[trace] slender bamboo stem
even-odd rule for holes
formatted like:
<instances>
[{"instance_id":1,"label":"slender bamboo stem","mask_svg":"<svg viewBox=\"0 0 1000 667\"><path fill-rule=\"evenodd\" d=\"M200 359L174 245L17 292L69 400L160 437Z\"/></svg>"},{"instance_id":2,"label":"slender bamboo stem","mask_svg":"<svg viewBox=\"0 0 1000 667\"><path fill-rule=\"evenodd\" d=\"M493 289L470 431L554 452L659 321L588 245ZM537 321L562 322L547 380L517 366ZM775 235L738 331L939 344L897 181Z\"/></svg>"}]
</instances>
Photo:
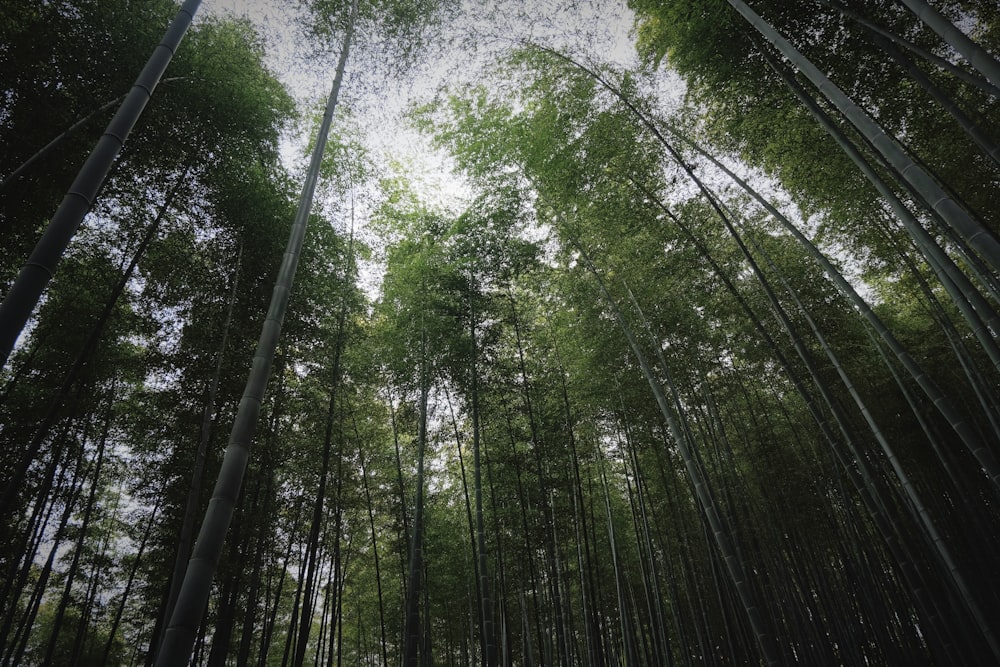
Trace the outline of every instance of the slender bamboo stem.
<instances>
[{"instance_id":1,"label":"slender bamboo stem","mask_svg":"<svg viewBox=\"0 0 1000 667\"><path fill-rule=\"evenodd\" d=\"M357 9L355 0L331 90L282 264L254 357L253 365L238 410L217 482L189 563L174 612L166 631L156 665L162 667L185 663L189 658L211 589L211 585L242 482L249 456L249 450L266 388L303 243L314 192L347 61Z\"/></svg>"},{"instance_id":2,"label":"slender bamboo stem","mask_svg":"<svg viewBox=\"0 0 1000 667\"><path fill-rule=\"evenodd\" d=\"M0 369L5 365L19 336L55 270L66 248L95 199L125 141L141 115L188 28L202 0L185 0L130 91L93 149L45 230L34 250L0 305Z\"/></svg>"}]
</instances>

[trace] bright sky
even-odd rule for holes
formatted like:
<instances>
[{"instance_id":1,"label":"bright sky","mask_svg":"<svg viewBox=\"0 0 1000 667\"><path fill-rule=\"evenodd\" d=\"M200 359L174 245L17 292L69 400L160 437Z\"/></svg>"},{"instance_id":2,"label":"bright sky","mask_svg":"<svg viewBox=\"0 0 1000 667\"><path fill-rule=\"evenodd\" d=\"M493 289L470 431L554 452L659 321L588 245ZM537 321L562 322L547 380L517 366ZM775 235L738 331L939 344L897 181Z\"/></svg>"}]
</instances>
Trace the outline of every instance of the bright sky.
<instances>
[{"instance_id":1,"label":"bright sky","mask_svg":"<svg viewBox=\"0 0 1000 667\"><path fill-rule=\"evenodd\" d=\"M528 39L625 65L635 62L631 13L621 2L604 0L565 2L557 0L525 0L504 2L463 0L460 16L444 31L442 43L402 81L354 69L350 60L341 100L358 111L359 120L368 134L366 143L370 148L413 165L421 173L416 180L431 189L441 188L443 198L463 192L461 186L456 184L446 157L431 150L428 141L408 127L402 114L410 103L428 100L450 84L481 80L481 69L497 60L497 50L513 44L515 39ZM231 14L250 19L268 39L268 63L303 105L321 105L329 90L336 53L316 61L314 48L299 37L296 23L297 3L262 0L206 0L199 11L208 14ZM302 147L293 147L285 154L293 160ZM468 47L469 41L477 45L475 50Z\"/></svg>"},{"instance_id":2,"label":"bright sky","mask_svg":"<svg viewBox=\"0 0 1000 667\"><path fill-rule=\"evenodd\" d=\"M368 64L379 55L369 53L349 59L340 104L349 106L365 134L364 144L379 163L399 162L406 165L406 177L425 203L441 209L459 210L470 193L462 179L453 172L451 160L444 152L431 148L429 139L408 126L403 114L410 104L428 101L451 85L484 81L483 70L500 59L501 51L524 39L566 50L587 60L612 62L621 66L635 65L633 16L621 0L462 0L460 15L434 41L425 56L403 79L372 71ZM199 15L232 15L250 20L267 39L267 63L292 92L303 109L320 109L328 94L337 53L318 55L315 47L302 38L296 18L300 10L297 2L265 0L204 0ZM299 135L286 143L282 155L292 173L302 173L307 165L306 144L311 127L302 127ZM361 280L369 294L374 297L381 279L379 266L362 267ZM356 223L362 239L374 241L364 230L365 201L359 201ZM334 220L333 224L346 233L347 220ZM336 206L326 201L328 209Z\"/></svg>"}]
</instances>

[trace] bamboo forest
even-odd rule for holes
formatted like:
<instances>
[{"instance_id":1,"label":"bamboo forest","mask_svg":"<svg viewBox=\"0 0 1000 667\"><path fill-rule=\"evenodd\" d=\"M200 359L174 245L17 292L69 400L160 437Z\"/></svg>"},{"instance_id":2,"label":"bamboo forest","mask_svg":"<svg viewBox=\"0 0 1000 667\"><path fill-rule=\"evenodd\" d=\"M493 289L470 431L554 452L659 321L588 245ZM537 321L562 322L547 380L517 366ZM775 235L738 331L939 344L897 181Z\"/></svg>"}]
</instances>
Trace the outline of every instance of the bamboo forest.
<instances>
[{"instance_id":1,"label":"bamboo forest","mask_svg":"<svg viewBox=\"0 0 1000 667\"><path fill-rule=\"evenodd\" d=\"M758 665L1000 665L1000 7L991 0L188 0L13 0L0 10L0 666L672 667Z\"/></svg>"}]
</instances>

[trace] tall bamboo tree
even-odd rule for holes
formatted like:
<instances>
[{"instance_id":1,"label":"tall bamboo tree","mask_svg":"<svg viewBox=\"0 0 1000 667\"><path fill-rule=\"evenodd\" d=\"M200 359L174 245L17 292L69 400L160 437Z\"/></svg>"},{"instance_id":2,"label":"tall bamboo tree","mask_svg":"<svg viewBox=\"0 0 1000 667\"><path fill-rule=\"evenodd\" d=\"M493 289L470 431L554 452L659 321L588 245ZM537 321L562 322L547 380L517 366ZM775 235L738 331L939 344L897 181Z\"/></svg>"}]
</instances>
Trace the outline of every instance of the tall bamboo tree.
<instances>
[{"instance_id":1,"label":"tall bamboo tree","mask_svg":"<svg viewBox=\"0 0 1000 667\"><path fill-rule=\"evenodd\" d=\"M357 0L354 0L332 86L316 141L282 266L254 358L254 362L233 428L221 470L179 593L174 613L167 627L156 664L165 666L188 660L195 639L195 634L211 589L211 583L240 488L253 435L274 357L300 254L328 134L338 100L353 33L354 22L357 15Z\"/></svg>"},{"instance_id":2,"label":"tall bamboo tree","mask_svg":"<svg viewBox=\"0 0 1000 667\"><path fill-rule=\"evenodd\" d=\"M47 227L44 234L16 280L0 304L0 369L5 365L16 341L53 274L66 247L93 203L118 154L149 100L188 28L200 4L200 0L186 0L173 20L114 117L85 163Z\"/></svg>"}]
</instances>

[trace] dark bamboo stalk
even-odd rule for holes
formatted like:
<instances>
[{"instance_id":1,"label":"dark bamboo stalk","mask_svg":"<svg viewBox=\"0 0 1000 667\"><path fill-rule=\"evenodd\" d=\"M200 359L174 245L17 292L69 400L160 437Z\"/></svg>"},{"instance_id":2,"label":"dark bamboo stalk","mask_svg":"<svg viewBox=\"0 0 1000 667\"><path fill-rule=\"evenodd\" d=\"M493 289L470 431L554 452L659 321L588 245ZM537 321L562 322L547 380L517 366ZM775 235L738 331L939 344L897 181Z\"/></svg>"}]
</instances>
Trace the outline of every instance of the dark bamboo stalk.
<instances>
[{"instance_id":1,"label":"dark bamboo stalk","mask_svg":"<svg viewBox=\"0 0 1000 667\"><path fill-rule=\"evenodd\" d=\"M131 89L80 171L48 225L45 232L0 305L0 369L5 365L15 343L45 288L55 272L56 266L70 241L95 199L128 135L137 122L199 7L201 0L186 0L179 10Z\"/></svg>"},{"instance_id":2,"label":"dark bamboo stalk","mask_svg":"<svg viewBox=\"0 0 1000 667\"><path fill-rule=\"evenodd\" d=\"M172 615L191 550L197 510L202 500L202 489L204 478L204 473L215 414L216 402L237 294L237 288L242 262L243 246L241 242L238 251L224 320L212 378L207 389L200 430L198 446L196 450L181 528L170 583L166 606L160 622L160 627L164 627ZM154 640L155 645L159 646L159 640Z\"/></svg>"},{"instance_id":3,"label":"dark bamboo stalk","mask_svg":"<svg viewBox=\"0 0 1000 667\"><path fill-rule=\"evenodd\" d=\"M151 512L128 574L125 586L121 595L121 599L116 607L115 612L108 633L108 637L103 648L100 664L108 664L118 630L133 586L149 539L152 534L156 517L162 503L162 496L154 506Z\"/></svg>"},{"instance_id":4,"label":"dark bamboo stalk","mask_svg":"<svg viewBox=\"0 0 1000 667\"><path fill-rule=\"evenodd\" d=\"M418 411L418 441L416 490L414 504L414 519L411 540L407 578L402 663L402 667L417 667L422 653L424 634L421 627L420 616L420 601L423 591L421 584L421 576L425 566L423 556L424 469L426 446L427 442L428 398L430 387L426 340L426 332L421 321L420 395Z\"/></svg>"},{"instance_id":5,"label":"dark bamboo stalk","mask_svg":"<svg viewBox=\"0 0 1000 667\"><path fill-rule=\"evenodd\" d=\"M382 579L378 549L378 537L375 522L375 515L364 457L364 447L358 429L356 418L352 412L352 421L358 446L359 465L361 470L363 487L370 526L378 601L380 628L380 645L383 664L389 666L385 617L385 609L382 584Z\"/></svg>"},{"instance_id":6,"label":"dark bamboo stalk","mask_svg":"<svg viewBox=\"0 0 1000 667\"><path fill-rule=\"evenodd\" d=\"M51 664L71 597L72 587L78 571L95 505L95 501L101 482L101 473L103 468L104 456L113 417L110 398L109 404L103 417L104 424L100 435L87 498L77 540L69 567L65 575L64 587L51 628L51 633L42 664Z\"/></svg>"},{"instance_id":7,"label":"dark bamboo stalk","mask_svg":"<svg viewBox=\"0 0 1000 667\"><path fill-rule=\"evenodd\" d=\"M995 86L1000 86L1000 62L982 47L976 43L928 3L924 0L901 0L917 17L935 32L951 47L960 54L977 70Z\"/></svg>"},{"instance_id":8,"label":"dark bamboo stalk","mask_svg":"<svg viewBox=\"0 0 1000 667\"><path fill-rule=\"evenodd\" d=\"M965 70L945 59L904 38L881 27L858 13L851 10L838 2L831 2L827 0L817 0L822 4L832 7L845 16L851 19L872 33L880 36L905 49L969 84L994 97L1000 97L1000 89L979 76Z\"/></svg>"},{"instance_id":9,"label":"dark bamboo stalk","mask_svg":"<svg viewBox=\"0 0 1000 667\"><path fill-rule=\"evenodd\" d=\"M12 474L6 477L0 505L0 515L12 512L17 494L31 465L36 459L72 388L83 375L94 351L99 343L110 320L118 300L125 289L137 265L156 236L190 168L189 164L182 171L167 194L154 219L147 228L134 254L105 303L101 313L92 327L86 340L74 359L73 363L66 373L42 420L37 427Z\"/></svg>"},{"instance_id":10,"label":"dark bamboo stalk","mask_svg":"<svg viewBox=\"0 0 1000 667\"><path fill-rule=\"evenodd\" d=\"M586 252L576 239L573 243L581 254L589 272L594 276L602 293L637 360L676 443L683 456L688 475L707 522L706 528L711 530L715 543L725 561L730 577L737 590L752 627L760 651L768 664L778 664L780 660L778 648L773 633L758 604L744 565L736 551L731 537L720 516L703 471L697 464L691 444L674 406L668 403L664 392L617 303L611 295ZM672 382L668 378L667 382L676 405L677 395ZM662 373L669 373L668 369L660 368Z\"/></svg>"},{"instance_id":11,"label":"dark bamboo stalk","mask_svg":"<svg viewBox=\"0 0 1000 667\"><path fill-rule=\"evenodd\" d=\"M325 147L344 74L357 13L357 0L354 0L333 84L319 132L282 265L254 357L253 364L234 424L218 478L190 561L188 565L172 618L168 625L157 661L157 667L167 667L188 661L205 606L242 482L249 456L249 450L273 361L299 258Z\"/></svg>"}]
</instances>

